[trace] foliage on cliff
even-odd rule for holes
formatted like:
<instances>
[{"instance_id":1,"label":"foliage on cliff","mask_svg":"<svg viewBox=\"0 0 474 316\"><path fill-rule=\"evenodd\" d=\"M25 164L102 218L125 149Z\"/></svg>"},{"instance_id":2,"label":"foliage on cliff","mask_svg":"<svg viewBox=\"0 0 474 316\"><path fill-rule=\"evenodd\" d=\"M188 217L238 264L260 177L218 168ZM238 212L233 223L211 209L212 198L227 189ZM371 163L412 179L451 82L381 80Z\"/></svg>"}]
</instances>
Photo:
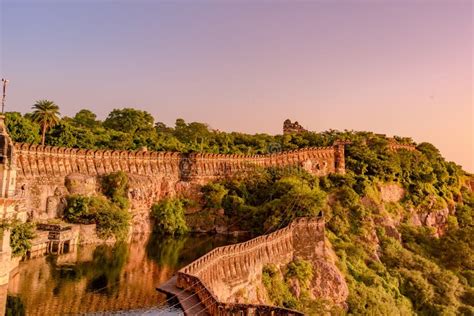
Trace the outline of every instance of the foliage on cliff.
<instances>
[{"instance_id":1,"label":"foliage on cliff","mask_svg":"<svg viewBox=\"0 0 474 316\"><path fill-rule=\"evenodd\" d=\"M175 198L167 198L153 205L151 211L151 215L154 220L154 228L156 232L161 234L168 235L180 235L185 234L188 230L185 219L184 214L183 202L179 199Z\"/></svg>"},{"instance_id":2,"label":"foliage on cliff","mask_svg":"<svg viewBox=\"0 0 474 316\"><path fill-rule=\"evenodd\" d=\"M324 301L314 297L310 292L310 284L313 277L313 268L311 262L300 259L295 259L284 267L278 267L272 264L264 266L262 272L262 282L266 290L269 300L268 304L294 309L302 311L307 315L317 315L334 313L341 314L341 309L336 307L328 308Z\"/></svg>"},{"instance_id":3,"label":"foliage on cliff","mask_svg":"<svg viewBox=\"0 0 474 316\"><path fill-rule=\"evenodd\" d=\"M127 194L128 182L128 176L123 172L115 172L103 176L101 186L104 195L89 196L77 195L69 195L67 198L67 206L64 212L64 219L70 223L87 224L96 224L98 236L105 239L114 236L118 239L123 239L127 235L131 216L128 211L128 207L129 203Z\"/></svg>"},{"instance_id":4,"label":"foliage on cliff","mask_svg":"<svg viewBox=\"0 0 474 316\"><path fill-rule=\"evenodd\" d=\"M222 207L230 225L257 233L266 233L284 227L297 217L318 215L320 209L325 203L326 195L319 187L317 179L312 177L305 172L296 168L281 169L277 168L269 168L242 175L238 178L226 179L204 186L202 190L205 206L210 209Z\"/></svg>"},{"instance_id":5,"label":"foliage on cliff","mask_svg":"<svg viewBox=\"0 0 474 316\"><path fill-rule=\"evenodd\" d=\"M229 223L259 233L264 233L284 226L297 215L317 214L322 209L326 220L327 235L339 259L339 268L344 273L349 287L348 314L406 315L415 313L420 315L449 314L473 314L473 270L474 266L473 221L473 194L465 184L467 175L453 163L445 161L434 146L424 143L417 146L417 151L388 151L386 139L377 135L347 132L336 135L354 141L346 150L346 175L330 175L326 177L315 178L298 169L265 169L239 178L222 180L207 186L203 192L207 207L222 207L229 218ZM433 228L412 220L443 209L447 209L447 218L443 218L441 234ZM379 188L387 183L403 188L405 193L400 201L384 202ZM283 304L285 293L277 283L272 289L282 297L275 300L285 306L290 306L291 300ZM315 304L312 308L316 310L322 306Z\"/></svg>"}]
</instances>

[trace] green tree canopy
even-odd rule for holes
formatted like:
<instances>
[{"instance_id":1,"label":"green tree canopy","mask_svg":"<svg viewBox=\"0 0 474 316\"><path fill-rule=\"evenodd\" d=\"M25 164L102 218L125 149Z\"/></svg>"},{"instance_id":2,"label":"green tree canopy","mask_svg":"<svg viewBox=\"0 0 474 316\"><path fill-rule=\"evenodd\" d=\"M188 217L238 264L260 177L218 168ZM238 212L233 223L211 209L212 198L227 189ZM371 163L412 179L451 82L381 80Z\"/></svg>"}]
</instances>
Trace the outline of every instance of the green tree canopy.
<instances>
[{"instance_id":1,"label":"green tree canopy","mask_svg":"<svg viewBox=\"0 0 474 316\"><path fill-rule=\"evenodd\" d=\"M83 109L78 112L77 112L73 118L73 123L79 126L85 127L92 128L96 127L100 125L100 121L97 120L97 118L96 114L91 111L87 109Z\"/></svg>"},{"instance_id":2,"label":"green tree canopy","mask_svg":"<svg viewBox=\"0 0 474 316\"><path fill-rule=\"evenodd\" d=\"M47 129L51 128L51 127L56 125L60 120L59 115L60 115L59 111L59 107L52 101L48 100L39 100L32 107L34 110L31 117L34 122L40 124L42 131L42 140L41 142L43 146L45 143L45 138Z\"/></svg>"},{"instance_id":3,"label":"green tree canopy","mask_svg":"<svg viewBox=\"0 0 474 316\"><path fill-rule=\"evenodd\" d=\"M35 123L23 116L18 112L5 112L6 122L6 126L9 134L13 141L17 142L30 143L39 143L40 139L39 131L41 127L36 123Z\"/></svg>"},{"instance_id":4,"label":"green tree canopy","mask_svg":"<svg viewBox=\"0 0 474 316\"><path fill-rule=\"evenodd\" d=\"M103 123L104 127L127 133L134 133L141 129L149 129L153 128L154 120L151 114L145 111L133 109L134 108L124 108L122 109L115 109L111 112Z\"/></svg>"}]
</instances>

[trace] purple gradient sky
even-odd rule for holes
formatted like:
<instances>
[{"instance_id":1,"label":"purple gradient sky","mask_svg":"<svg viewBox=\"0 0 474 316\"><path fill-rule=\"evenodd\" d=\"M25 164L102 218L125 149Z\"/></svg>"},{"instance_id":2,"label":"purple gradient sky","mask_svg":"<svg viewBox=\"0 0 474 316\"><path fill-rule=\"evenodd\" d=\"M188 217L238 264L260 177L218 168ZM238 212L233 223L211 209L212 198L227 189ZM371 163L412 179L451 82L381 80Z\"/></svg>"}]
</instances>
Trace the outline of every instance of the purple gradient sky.
<instances>
[{"instance_id":1,"label":"purple gradient sky","mask_svg":"<svg viewBox=\"0 0 474 316\"><path fill-rule=\"evenodd\" d=\"M390 135L412 136L417 142L428 141L436 145L448 159L455 161L474 172L473 61L472 1L271 1L42 1L2 0L1 5L1 75L11 79L7 109L26 112L37 99L50 98L61 106L62 114L71 116L81 108L90 108L102 118L114 108L128 106L148 110L159 121L172 125L176 118L209 123L213 128L229 131L280 133L284 118L295 119L310 130L343 129L369 130Z\"/></svg>"}]
</instances>

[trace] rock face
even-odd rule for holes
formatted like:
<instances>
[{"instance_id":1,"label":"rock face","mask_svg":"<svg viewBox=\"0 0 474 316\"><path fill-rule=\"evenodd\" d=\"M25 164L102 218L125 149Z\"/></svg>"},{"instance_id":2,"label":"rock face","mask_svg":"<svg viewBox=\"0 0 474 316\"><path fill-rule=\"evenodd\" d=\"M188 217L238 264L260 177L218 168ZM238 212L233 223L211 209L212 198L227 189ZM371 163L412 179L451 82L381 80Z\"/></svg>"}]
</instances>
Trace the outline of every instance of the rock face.
<instances>
[{"instance_id":1,"label":"rock face","mask_svg":"<svg viewBox=\"0 0 474 316\"><path fill-rule=\"evenodd\" d=\"M450 213L448 208L442 208L444 209L425 211L420 213L412 212L411 223L416 226L425 226L434 228L435 231L434 234L435 237L439 237L443 235L446 231L448 224L448 217Z\"/></svg>"},{"instance_id":2,"label":"rock face","mask_svg":"<svg viewBox=\"0 0 474 316\"><path fill-rule=\"evenodd\" d=\"M384 185L379 185L379 189L381 198L383 202L398 202L403 198L405 194L405 190L398 184L382 184Z\"/></svg>"},{"instance_id":3,"label":"rock face","mask_svg":"<svg viewBox=\"0 0 474 316\"><path fill-rule=\"evenodd\" d=\"M321 298L330 301L334 304L339 306L344 307L349 293L348 287L342 274L334 263L327 260L319 259L313 262L313 270L314 276L310 284L311 294L316 298Z\"/></svg>"}]
</instances>

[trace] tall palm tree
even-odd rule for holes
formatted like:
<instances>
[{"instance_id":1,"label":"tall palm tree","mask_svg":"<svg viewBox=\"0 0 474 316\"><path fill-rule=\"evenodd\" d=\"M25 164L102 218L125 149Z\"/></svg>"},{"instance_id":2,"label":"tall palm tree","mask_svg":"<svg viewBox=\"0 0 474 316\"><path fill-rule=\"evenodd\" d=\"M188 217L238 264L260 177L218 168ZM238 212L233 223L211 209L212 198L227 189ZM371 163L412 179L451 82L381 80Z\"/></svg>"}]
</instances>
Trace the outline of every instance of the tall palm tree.
<instances>
[{"instance_id":1,"label":"tall palm tree","mask_svg":"<svg viewBox=\"0 0 474 316\"><path fill-rule=\"evenodd\" d=\"M32 117L33 121L39 123L42 129L42 146L45 142L45 137L47 129L59 123L60 118L59 108L53 101L47 100L38 100L33 106L34 112L33 110Z\"/></svg>"}]
</instances>

